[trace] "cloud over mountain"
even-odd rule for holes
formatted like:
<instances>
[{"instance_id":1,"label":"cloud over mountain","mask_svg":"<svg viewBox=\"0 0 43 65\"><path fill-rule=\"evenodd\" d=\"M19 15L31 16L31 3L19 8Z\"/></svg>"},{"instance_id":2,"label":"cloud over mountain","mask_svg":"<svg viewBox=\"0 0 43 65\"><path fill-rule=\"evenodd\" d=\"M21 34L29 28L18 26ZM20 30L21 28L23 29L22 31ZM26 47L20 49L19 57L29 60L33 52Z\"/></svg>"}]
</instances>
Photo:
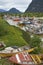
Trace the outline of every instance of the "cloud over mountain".
<instances>
[{"instance_id":1,"label":"cloud over mountain","mask_svg":"<svg viewBox=\"0 0 43 65\"><path fill-rule=\"evenodd\" d=\"M8 10L12 8L16 8L21 11L25 11L28 6L32 0L0 0L0 9L3 9Z\"/></svg>"}]
</instances>

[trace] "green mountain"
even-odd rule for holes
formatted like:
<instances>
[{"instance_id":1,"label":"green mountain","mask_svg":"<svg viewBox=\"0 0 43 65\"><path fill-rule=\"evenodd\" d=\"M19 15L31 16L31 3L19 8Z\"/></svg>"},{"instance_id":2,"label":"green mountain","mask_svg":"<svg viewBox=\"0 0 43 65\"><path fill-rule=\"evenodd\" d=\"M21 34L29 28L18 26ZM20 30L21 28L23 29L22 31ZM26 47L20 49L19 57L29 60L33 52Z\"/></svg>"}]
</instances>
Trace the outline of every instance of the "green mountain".
<instances>
[{"instance_id":1,"label":"green mountain","mask_svg":"<svg viewBox=\"0 0 43 65\"><path fill-rule=\"evenodd\" d=\"M15 8L12 8L7 12L12 13L22 13L20 11Z\"/></svg>"}]
</instances>

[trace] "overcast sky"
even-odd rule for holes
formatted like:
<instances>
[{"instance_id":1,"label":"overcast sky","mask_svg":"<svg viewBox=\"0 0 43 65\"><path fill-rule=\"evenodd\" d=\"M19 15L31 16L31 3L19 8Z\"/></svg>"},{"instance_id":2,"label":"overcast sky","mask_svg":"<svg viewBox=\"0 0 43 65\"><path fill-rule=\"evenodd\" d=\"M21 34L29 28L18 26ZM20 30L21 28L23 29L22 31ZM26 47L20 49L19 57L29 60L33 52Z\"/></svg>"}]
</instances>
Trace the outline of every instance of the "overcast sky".
<instances>
[{"instance_id":1,"label":"overcast sky","mask_svg":"<svg viewBox=\"0 0 43 65\"><path fill-rule=\"evenodd\" d=\"M0 9L10 10L8 9L12 8L16 8L21 11L24 12L27 8L29 4L30 4L32 0L0 0Z\"/></svg>"}]
</instances>

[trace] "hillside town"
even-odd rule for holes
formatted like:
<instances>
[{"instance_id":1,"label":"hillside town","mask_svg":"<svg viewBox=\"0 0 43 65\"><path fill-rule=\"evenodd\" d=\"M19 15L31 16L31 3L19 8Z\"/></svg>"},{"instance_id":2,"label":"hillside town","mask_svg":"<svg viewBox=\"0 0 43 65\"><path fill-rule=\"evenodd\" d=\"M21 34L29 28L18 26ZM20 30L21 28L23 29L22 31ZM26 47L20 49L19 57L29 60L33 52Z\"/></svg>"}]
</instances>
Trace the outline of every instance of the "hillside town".
<instances>
[{"instance_id":1,"label":"hillside town","mask_svg":"<svg viewBox=\"0 0 43 65\"><path fill-rule=\"evenodd\" d=\"M0 0L0 65L43 65L43 1L41 0Z\"/></svg>"},{"instance_id":2,"label":"hillside town","mask_svg":"<svg viewBox=\"0 0 43 65\"><path fill-rule=\"evenodd\" d=\"M26 31L36 34L43 34L43 17L24 17L20 16L22 17L16 16L4 15L4 19L11 25L18 27L23 30Z\"/></svg>"},{"instance_id":3,"label":"hillside town","mask_svg":"<svg viewBox=\"0 0 43 65\"><path fill-rule=\"evenodd\" d=\"M12 64L16 64L17 65L17 64L22 65L32 65L43 64L43 54L38 53L40 54L30 54L33 52L38 49L36 48L38 47L31 47L28 45L20 46L20 47L17 45L6 46L8 45L3 42L5 41L0 41L0 60L5 58L7 61L8 61ZM26 17L20 16L22 17L17 16L5 15L4 14L3 18L9 26L11 26L16 27L25 32L31 33L37 35L39 35L43 34L43 17ZM39 46L42 47L43 47L43 43L42 45ZM10 41L6 40L4 40L8 42ZM43 41L43 37L41 40ZM13 39L9 40L12 41L12 40ZM30 36L33 37L32 35ZM14 33L13 32L13 34L14 34ZM8 34L8 36L9 36L9 35ZM27 41L27 40L26 39L26 41ZM14 43L14 42L13 41L13 43ZM38 43L39 43L39 42L38 41ZM20 42L20 44L21 44L21 43ZM39 49L39 51L40 51L40 50Z\"/></svg>"}]
</instances>

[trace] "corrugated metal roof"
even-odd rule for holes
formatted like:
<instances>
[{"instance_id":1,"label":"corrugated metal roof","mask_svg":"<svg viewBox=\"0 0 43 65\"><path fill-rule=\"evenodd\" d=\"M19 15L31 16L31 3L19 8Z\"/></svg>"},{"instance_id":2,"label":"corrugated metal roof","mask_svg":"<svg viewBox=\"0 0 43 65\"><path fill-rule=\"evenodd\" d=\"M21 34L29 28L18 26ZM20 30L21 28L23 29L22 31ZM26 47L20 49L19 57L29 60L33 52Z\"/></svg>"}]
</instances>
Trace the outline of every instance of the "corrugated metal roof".
<instances>
[{"instance_id":1,"label":"corrugated metal roof","mask_svg":"<svg viewBox=\"0 0 43 65\"><path fill-rule=\"evenodd\" d=\"M16 54L16 55L9 58L9 59L11 62L23 65L27 64L25 65L32 65L34 63L30 55L26 53L18 53L20 54Z\"/></svg>"}]
</instances>

